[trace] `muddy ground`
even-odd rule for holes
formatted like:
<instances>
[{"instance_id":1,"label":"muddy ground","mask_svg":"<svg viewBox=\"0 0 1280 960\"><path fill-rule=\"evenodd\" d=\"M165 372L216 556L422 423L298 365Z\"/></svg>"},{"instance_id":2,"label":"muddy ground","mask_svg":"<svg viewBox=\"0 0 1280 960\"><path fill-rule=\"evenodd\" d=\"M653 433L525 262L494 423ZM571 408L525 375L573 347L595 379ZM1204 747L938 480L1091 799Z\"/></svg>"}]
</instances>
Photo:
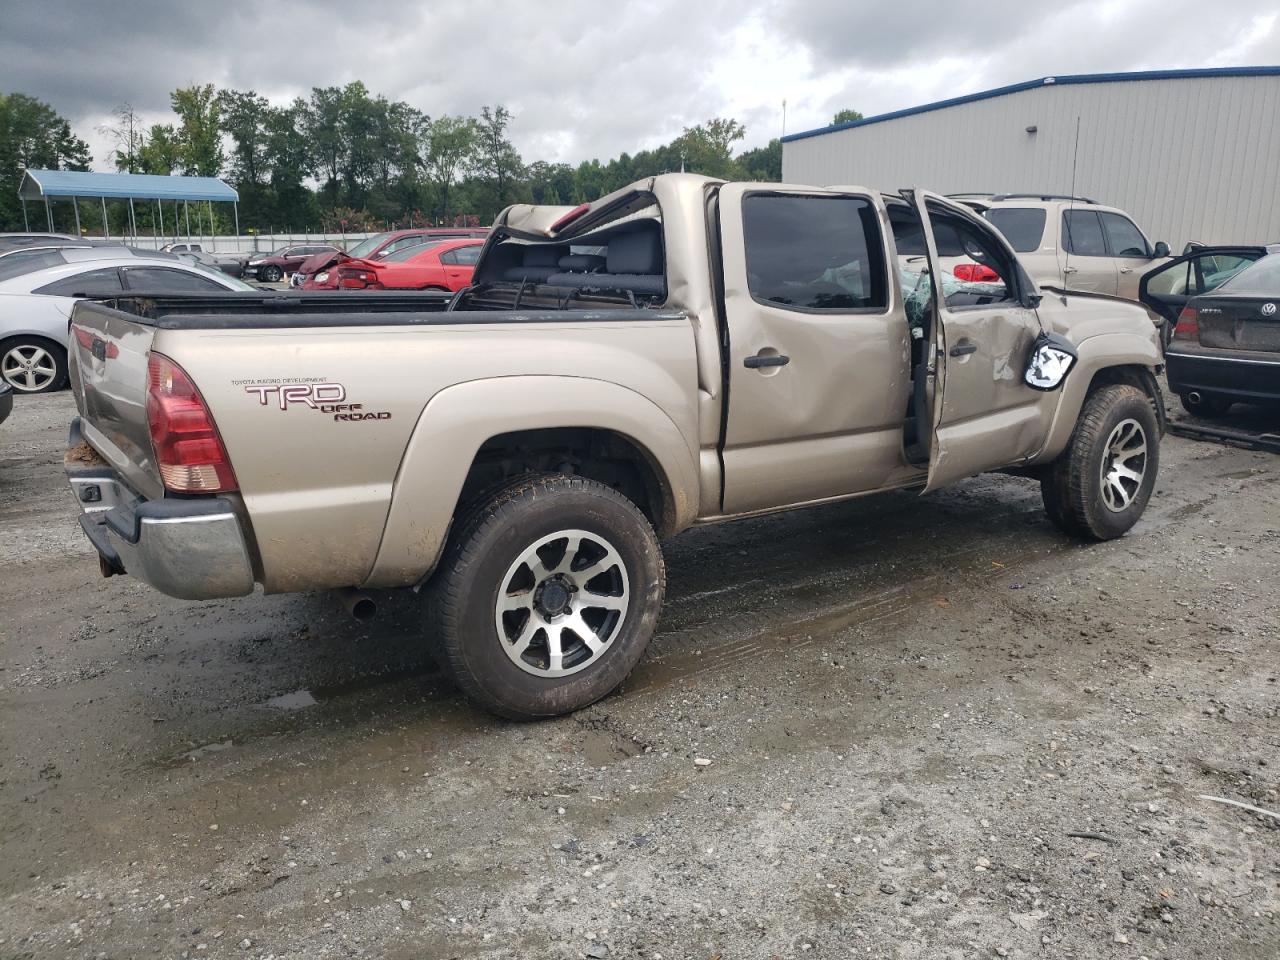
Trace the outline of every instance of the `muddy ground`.
<instances>
[{"instance_id":1,"label":"muddy ground","mask_svg":"<svg viewBox=\"0 0 1280 960\"><path fill-rule=\"evenodd\" d=\"M892 495L687 533L667 544L670 594L652 651L622 692L570 718L528 726L496 721L467 705L434 667L412 596L385 596L373 624L354 624L328 595L275 596L201 604L172 601L126 578L101 580L61 475L60 456L73 403L67 394L20 399L0 442L0 958L895 957L1258 958L1280 957L1280 821L1203 799L1208 794L1280 811L1280 457L1168 437L1156 496L1142 524L1118 542L1082 547L1046 522L1034 483L988 476L932 496Z\"/></svg>"}]
</instances>

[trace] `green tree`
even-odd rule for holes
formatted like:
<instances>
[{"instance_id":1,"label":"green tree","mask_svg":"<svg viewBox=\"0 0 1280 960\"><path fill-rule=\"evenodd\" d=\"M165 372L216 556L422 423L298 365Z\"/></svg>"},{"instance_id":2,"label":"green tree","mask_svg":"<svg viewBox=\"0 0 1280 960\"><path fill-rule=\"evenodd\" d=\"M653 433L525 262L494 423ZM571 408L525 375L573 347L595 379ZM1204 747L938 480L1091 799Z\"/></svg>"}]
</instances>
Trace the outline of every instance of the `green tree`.
<instances>
[{"instance_id":1,"label":"green tree","mask_svg":"<svg viewBox=\"0 0 1280 960\"><path fill-rule=\"evenodd\" d=\"M836 125L863 120L864 116L860 111L847 108L837 111L832 120L832 125Z\"/></svg>"},{"instance_id":2,"label":"green tree","mask_svg":"<svg viewBox=\"0 0 1280 960\"><path fill-rule=\"evenodd\" d=\"M109 155L119 172L132 173L138 172L139 154L145 139L145 129L132 104L125 102L115 108L116 123L99 126L97 131L107 136L117 145Z\"/></svg>"},{"instance_id":3,"label":"green tree","mask_svg":"<svg viewBox=\"0 0 1280 960\"><path fill-rule=\"evenodd\" d=\"M483 106L477 126L479 143L475 161L476 172L489 182L492 193L492 212L494 216L508 204L511 184L523 175L523 162L517 150L506 135L506 129L512 119L509 111L502 104L492 108Z\"/></svg>"},{"instance_id":4,"label":"green tree","mask_svg":"<svg viewBox=\"0 0 1280 960\"><path fill-rule=\"evenodd\" d=\"M743 152L737 159L741 174L747 180L757 181L780 182L782 178L782 145L780 139L774 138L765 146Z\"/></svg>"},{"instance_id":5,"label":"green tree","mask_svg":"<svg viewBox=\"0 0 1280 960\"><path fill-rule=\"evenodd\" d=\"M271 109L267 100L253 91L222 90L216 97L220 130L231 138L232 146L229 173L240 189L257 187L265 181L267 170L267 143L266 122Z\"/></svg>"},{"instance_id":6,"label":"green tree","mask_svg":"<svg viewBox=\"0 0 1280 960\"><path fill-rule=\"evenodd\" d=\"M17 193L24 169L52 169L87 170L91 159L87 144L72 133L69 123L47 104L25 94L0 94L0 230L24 230L21 208Z\"/></svg>"},{"instance_id":7,"label":"green tree","mask_svg":"<svg viewBox=\"0 0 1280 960\"><path fill-rule=\"evenodd\" d=\"M745 127L737 121L729 118L714 118L691 128L686 128L680 137L671 144L671 149L677 152L686 171L717 177L732 177L736 171L732 153L732 144L745 137Z\"/></svg>"},{"instance_id":8,"label":"green tree","mask_svg":"<svg viewBox=\"0 0 1280 960\"><path fill-rule=\"evenodd\" d=\"M204 84L174 90L171 95L171 105L179 120L176 133L179 163L184 174L216 178L219 174L224 161L220 123L220 107L213 84Z\"/></svg>"},{"instance_id":9,"label":"green tree","mask_svg":"<svg viewBox=\"0 0 1280 960\"><path fill-rule=\"evenodd\" d=\"M473 118L457 116L441 116L431 123L429 144L423 166L428 180L435 190L437 216L442 219L450 215L450 191L457 182L460 173L470 167L476 155L479 143L479 133L477 121Z\"/></svg>"},{"instance_id":10,"label":"green tree","mask_svg":"<svg viewBox=\"0 0 1280 960\"><path fill-rule=\"evenodd\" d=\"M139 148L137 158L137 171L145 174L168 175L175 173L183 162L183 153L178 132L172 124L153 124Z\"/></svg>"}]
</instances>

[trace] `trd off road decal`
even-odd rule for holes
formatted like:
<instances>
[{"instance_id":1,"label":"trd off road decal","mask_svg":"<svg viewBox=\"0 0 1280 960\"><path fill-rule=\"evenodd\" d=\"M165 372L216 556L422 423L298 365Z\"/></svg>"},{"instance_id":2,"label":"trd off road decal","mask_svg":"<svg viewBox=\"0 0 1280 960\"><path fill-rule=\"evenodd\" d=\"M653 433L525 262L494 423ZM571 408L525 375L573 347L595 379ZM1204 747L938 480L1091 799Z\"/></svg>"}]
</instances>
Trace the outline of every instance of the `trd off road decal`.
<instances>
[{"instance_id":1,"label":"trd off road decal","mask_svg":"<svg viewBox=\"0 0 1280 960\"><path fill-rule=\"evenodd\" d=\"M392 416L389 411L366 411L363 404L347 402L347 392L345 386L339 383L320 379L314 380L284 379L259 379L255 380L232 381L233 385L243 386L247 393L257 397L261 406L278 407L282 411L303 407L331 416L335 422L352 422L372 420L389 420Z\"/></svg>"}]
</instances>

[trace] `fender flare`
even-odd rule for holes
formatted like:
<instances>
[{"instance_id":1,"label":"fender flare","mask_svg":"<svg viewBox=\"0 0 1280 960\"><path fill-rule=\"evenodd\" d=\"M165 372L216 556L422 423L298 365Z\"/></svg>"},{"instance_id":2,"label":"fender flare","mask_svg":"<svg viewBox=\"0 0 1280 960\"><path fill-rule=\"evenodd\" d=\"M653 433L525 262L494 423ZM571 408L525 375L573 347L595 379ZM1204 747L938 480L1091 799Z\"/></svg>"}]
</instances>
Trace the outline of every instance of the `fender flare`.
<instances>
[{"instance_id":1,"label":"fender flare","mask_svg":"<svg viewBox=\"0 0 1280 960\"><path fill-rule=\"evenodd\" d=\"M1066 380L1042 449L1030 462L1039 464L1053 460L1065 449L1096 374L1108 368L1126 366L1142 367L1151 373L1162 364L1163 359L1159 349L1153 341L1138 334L1121 332L1097 335L1081 341L1077 347L1079 358Z\"/></svg>"},{"instance_id":2,"label":"fender flare","mask_svg":"<svg viewBox=\"0 0 1280 960\"><path fill-rule=\"evenodd\" d=\"M613 382L579 377L531 375L469 381L440 390L426 404L411 435L395 479L385 527L375 562L363 587L393 587L417 584L433 570L444 548L459 498L475 455L486 441L497 435L534 429L580 427L611 430L631 440L648 455L661 482L672 514L671 530L681 530L692 522L699 508L696 447L664 410L643 395Z\"/></svg>"}]
</instances>

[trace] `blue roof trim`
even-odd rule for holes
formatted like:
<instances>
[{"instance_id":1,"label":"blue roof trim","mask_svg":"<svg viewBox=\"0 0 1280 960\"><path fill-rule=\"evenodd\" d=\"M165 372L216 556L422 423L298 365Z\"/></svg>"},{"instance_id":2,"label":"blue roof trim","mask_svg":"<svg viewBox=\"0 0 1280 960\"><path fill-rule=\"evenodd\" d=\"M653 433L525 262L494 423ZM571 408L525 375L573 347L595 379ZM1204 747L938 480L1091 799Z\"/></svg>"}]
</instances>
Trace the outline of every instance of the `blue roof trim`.
<instances>
[{"instance_id":1,"label":"blue roof trim","mask_svg":"<svg viewBox=\"0 0 1280 960\"><path fill-rule=\"evenodd\" d=\"M1280 76L1280 66L1254 66L1249 67L1198 68L1184 69L1050 76L891 112L871 117L792 134L780 138L785 143L868 125L1046 86L1154 80L1232 77Z\"/></svg>"},{"instance_id":2,"label":"blue roof trim","mask_svg":"<svg viewBox=\"0 0 1280 960\"><path fill-rule=\"evenodd\" d=\"M18 194L26 199L65 197L164 200L238 202L238 192L218 178L135 174L120 174L51 170L25 170Z\"/></svg>"}]
</instances>

